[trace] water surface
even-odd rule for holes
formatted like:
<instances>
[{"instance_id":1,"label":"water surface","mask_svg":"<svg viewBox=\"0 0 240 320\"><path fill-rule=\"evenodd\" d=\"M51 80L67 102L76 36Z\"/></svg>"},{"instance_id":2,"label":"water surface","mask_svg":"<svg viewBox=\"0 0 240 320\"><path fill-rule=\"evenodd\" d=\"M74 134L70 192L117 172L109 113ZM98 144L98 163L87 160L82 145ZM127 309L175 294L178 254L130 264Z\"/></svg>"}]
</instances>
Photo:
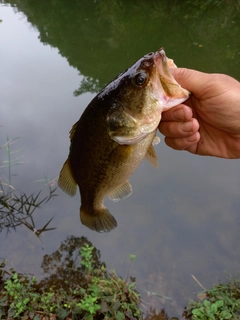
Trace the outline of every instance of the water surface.
<instances>
[{"instance_id":1,"label":"water surface","mask_svg":"<svg viewBox=\"0 0 240 320\"><path fill-rule=\"evenodd\" d=\"M0 146L9 138L20 137L10 149L15 152L11 157L23 163L11 168L11 184L21 192L30 193L43 189L43 194L48 193L48 187L42 182L35 182L47 176L54 183L68 154L69 142L68 132L99 89L140 57L163 46L168 56L174 59L177 65L207 72L226 73L240 80L240 30L239 7L235 1L209 1L204 4L200 1L185 1L180 4L176 1L134 1L130 3L117 1L47 1L32 2L22 1L2 1L0 8L0 68L1 72L0 101ZM44 255L54 253L68 237L85 237L101 251L101 260L107 263L108 268L114 268L121 276L126 277L129 262L128 253L136 254L137 259L131 270L131 274L136 277L138 288L145 300L158 308L165 307L169 315L179 317L189 298L194 298L201 289L193 279L192 274L207 288L224 276L225 270L235 275L239 272L240 239L239 232L240 183L239 160L228 160L197 156L168 149L163 140L156 148L159 159L159 169L154 169L145 160L130 179L134 190L132 196L118 203L106 202L107 206L118 222L118 228L107 234L98 234L81 225L79 218L80 196L71 198L58 189L56 198L51 200L34 214L36 230L42 228L49 219L54 217L49 226L57 229L42 234L40 239L31 231L24 226L18 226L15 230L3 228L0 237L0 259L7 259L9 266L20 272L34 273L40 279L46 276L41 266ZM159 293L173 299L148 298L145 290ZM0 149L0 163L7 158L6 149ZM8 171L0 167L0 178L8 177Z\"/></svg>"}]
</instances>

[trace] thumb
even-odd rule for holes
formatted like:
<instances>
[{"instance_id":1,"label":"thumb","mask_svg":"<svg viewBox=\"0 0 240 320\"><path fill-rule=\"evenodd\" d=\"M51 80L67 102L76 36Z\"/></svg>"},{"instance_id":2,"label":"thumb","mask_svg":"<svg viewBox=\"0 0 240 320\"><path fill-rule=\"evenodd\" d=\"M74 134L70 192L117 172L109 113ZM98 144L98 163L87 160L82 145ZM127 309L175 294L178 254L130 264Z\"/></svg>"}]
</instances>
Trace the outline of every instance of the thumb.
<instances>
[{"instance_id":1,"label":"thumb","mask_svg":"<svg viewBox=\"0 0 240 320\"><path fill-rule=\"evenodd\" d=\"M199 99L201 95L202 97L202 92L203 90L206 86L209 80L209 74L208 74L194 70L185 68L171 68L171 72L176 81L185 89L186 89L192 93Z\"/></svg>"}]
</instances>

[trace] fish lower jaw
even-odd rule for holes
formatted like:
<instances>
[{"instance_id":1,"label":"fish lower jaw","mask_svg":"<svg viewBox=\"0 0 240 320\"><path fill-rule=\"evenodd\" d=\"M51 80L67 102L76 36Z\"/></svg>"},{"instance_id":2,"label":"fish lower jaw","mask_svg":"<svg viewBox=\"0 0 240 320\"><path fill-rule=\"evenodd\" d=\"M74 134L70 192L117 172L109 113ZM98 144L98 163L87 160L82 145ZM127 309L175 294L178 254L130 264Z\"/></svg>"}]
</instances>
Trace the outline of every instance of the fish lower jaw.
<instances>
[{"instance_id":1,"label":"fish lower jaw","mask_svg":"<svg viewBox=\"0 0 240 320\"><path fill-rule=\"evenodd\" d=\"M156 114L160 114L161 116L162 111L168 109L168 105L172 102L170 101L174 99L173 98L168 96L165 92L162 87L158 87L160 88L154 90L151 95L152 102L153 101L154 101L155 107L155 112L154 117Z\"/></svg>"},{"instance_id":2,"label":"fish lower jaw","mask_svg":"<svg viewBox=\"0 0 240 320\"><path fill-rule=\"evenodd\" d=\"M159 97L158 102L158 107L161 113L169 109L182 103L188 99L189 97L188 91L187 91L185 92L184 92L180 95L172 96L166 95L168 94L163 94Z\"/></svg>"}]
</instances>

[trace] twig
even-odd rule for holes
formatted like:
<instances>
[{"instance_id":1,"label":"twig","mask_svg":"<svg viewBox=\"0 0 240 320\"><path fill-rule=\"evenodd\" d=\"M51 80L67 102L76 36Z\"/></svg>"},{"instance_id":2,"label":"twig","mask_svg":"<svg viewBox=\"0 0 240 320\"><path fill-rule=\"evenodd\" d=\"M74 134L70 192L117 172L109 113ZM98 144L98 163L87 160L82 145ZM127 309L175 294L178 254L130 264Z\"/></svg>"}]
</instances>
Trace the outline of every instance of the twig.
<instances>
[{"instance_id":1,"label":"twig","mask_svg":"<svg viewBox=\"0 0 240 320\"><path fill-rule=\"evenodd\" d=\"M206 291L206 288L198 281L194 275L191 275L192 277L203 290Z\"/></svg>"}]
</instances>

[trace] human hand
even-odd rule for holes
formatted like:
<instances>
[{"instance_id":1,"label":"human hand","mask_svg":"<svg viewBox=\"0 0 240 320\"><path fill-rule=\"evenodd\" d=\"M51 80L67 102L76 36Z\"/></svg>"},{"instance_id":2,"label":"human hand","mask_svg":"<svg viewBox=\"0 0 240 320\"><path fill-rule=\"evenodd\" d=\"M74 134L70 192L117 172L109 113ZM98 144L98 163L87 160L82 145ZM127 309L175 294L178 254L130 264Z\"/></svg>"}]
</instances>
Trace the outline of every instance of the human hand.
<instances>
[{"instance_id":1,"label":"human hand","mask_svg":"<svg viewBox=\"0 0 240 320\"><path fill-rule=\"evenodd\" d=\"M229 76L222 74L209 74L189 69L181 68L170 69L177 82L184 88L188 90L192 93L189 99L183 104L179 105L164 112L159 127L160 132L166 136L165 141L168 146L177 150L186 150L192 153L200 155L206 155L232 159L236 158L240 158L240 83Z\"/></svg>"}]
</instances>

